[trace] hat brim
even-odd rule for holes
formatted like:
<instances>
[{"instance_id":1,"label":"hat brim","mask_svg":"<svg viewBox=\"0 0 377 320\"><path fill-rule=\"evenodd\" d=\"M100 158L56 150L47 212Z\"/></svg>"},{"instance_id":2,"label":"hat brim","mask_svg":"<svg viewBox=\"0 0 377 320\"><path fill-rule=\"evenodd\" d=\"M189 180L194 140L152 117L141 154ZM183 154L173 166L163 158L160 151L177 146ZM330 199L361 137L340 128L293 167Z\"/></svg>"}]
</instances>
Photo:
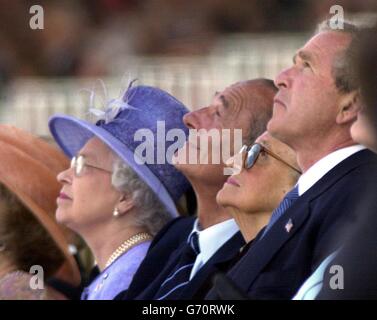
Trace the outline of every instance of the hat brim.
<instances>
[{"instance_id":1,"label":"hat brim","mask_svg":"<svg viewBox=\"0 0 377 320\"><path fill-rule=\"evenodd\" d=\"M64 255L65 260L62 264L59 270L55 275L59 278L75 286L79 285L81 281L81 276L77 264L72 255L68 250L71 231L60 225L54 220L55 214L56 204L55 200L59 189L59 184L56 180L56 174L64 168L69 162L62 153L47 143L32 135L20 129L6 125L0 125L0 147L1 151L0 182L18 198L20 202L24 204L48 233L56 245ZM40 188L43 183L40 181L44 181L48 186L46 192ZM45 162L42 155L49 158ZM21 171L27 166L28 171ZM64 267L64 272L59 271ZM34 183L39 180L38 184Z\"/></svg>"},{"instance_id":2,"label":"hat brim","mask_svg":"<svg viewBox=\"0 0 377 320\"><path fill-rule=\"evenodd\" d=\"M32 212L39 222L45 229L51 237L57 246L63 254L65 258L65 263L67 263L70 268L65 268L65 272L66 272L64 280L75 286L79 286L81 282L81 275L76 262L74 258L68 249L68 243L66 237L63 232L61 228L53 218L53 217L46 212L39 206L28 196L19 190L12 186L11 186L4 182L3 182L9 190L13 192L22 203ZM63 264L60 268L64 267L64 262Z\"/></svg>"},{"instance_id":3,"label":"hat brim","mask_svg":"<svg viewBox=\"0 0 377 320\"><path fill-rule=\"evenodd\" d=\"M178 217L178 211L172 198L165 187L161 182L145 164L141 164L141 159L137 159L137 155L133 153L130 149L107 131L100 127L86 121L75 118L71 116L57 114L50 118L49 123L49 128L52 135L57 143L66 155L71 158L76 155L91 138L96 137L103 142L128 165L133 169L136 173L152 190L168 210L172 217Z\"/></svg>"}]
</instances>

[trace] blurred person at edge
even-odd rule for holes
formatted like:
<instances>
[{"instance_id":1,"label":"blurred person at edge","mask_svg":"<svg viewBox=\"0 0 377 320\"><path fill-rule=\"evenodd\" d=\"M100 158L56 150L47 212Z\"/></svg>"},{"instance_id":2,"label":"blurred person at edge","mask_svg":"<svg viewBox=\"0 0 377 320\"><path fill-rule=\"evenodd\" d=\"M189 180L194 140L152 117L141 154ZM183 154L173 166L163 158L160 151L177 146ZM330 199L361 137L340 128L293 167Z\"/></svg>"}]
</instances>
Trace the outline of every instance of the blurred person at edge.
<instances>
[{"instance_id":1,"label":"blurred person at edge","mask_svg":"<svg viewBox=\"0 0 377 320\"><path fill-rule=\"evenodd\" d=\"M377 29L377 25L371 28L361 30L359 43L354 47L354 61L349 62L354 64L354 68L355 76L360 83L360 91L361 97L360 102L362 106L361 110L358 114L357 120L351 128L351 134L355 141L357 141L377 153L377 79L376 81L377 73L377 43L374 36Z\"/></svg>"},{"instance_id":2,"label":"blurred person at edge","mask_svg":"<svg viewBox=\"0 0 377 320\"><path fill-rule=\"evenodd\" d=\"M67 166L68 161L64 155L46 142L20 129L6 125L0 125L0 300L48 300L74 298L67 295L62 286L71 293L74 288L78 288L81 280L79 269L73 256L68 251L68 246L74 237L71 232L56 223L54 215L56 208L56 198L59 193L60 186L56 179L57 173ZM31 288L31 282L39 286L37 290ZM34 280L37 275L43 275L42 279ZM36 266L41 266L42 270L32 270ZM50 284L50 280L54 280L54 284Z\"/></svg>"}]
</instances>

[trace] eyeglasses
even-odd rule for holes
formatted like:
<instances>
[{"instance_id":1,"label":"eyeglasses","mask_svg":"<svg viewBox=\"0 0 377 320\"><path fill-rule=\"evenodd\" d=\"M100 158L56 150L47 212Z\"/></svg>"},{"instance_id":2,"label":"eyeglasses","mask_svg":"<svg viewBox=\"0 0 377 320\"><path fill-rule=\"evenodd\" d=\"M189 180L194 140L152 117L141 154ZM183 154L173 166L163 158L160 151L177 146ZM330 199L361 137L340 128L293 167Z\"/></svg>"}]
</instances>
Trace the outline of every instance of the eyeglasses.
<instances>
[{"instance_id":1,"label":"eyeglasses","mask_svg":"<svg viewBox=\"0 0 377 320\"><path fill-rule=\"evenodd\" d=\"M255 163L259 155L262 151L266 152L267 154L280 161L292 169L300 174L302 173L299 169L295 168L295 167L284 160L279 156L262 145L258 143L256 143L251 146L244 145L241 149L239 153L244 157L243 163L243 167L246 169L250 169ZM245 157L243 156L246 155Z\"/></svg>"},{"instance_id":2,"label":"eyeglasses","mask_svg":"<svg viewBox=\"0 0 377 320\"><path fill-rule=\"evenodd\" d=\"M85 167L89 167L104 171L109 173L113 173L110 170L103 168L90 164L88 164L86 159L83 155L79 155L72 158L71 162L70 167L74 169L74 173L76 177L80 177L83 175L84 169Z\"/></svg>"}]
</instances>

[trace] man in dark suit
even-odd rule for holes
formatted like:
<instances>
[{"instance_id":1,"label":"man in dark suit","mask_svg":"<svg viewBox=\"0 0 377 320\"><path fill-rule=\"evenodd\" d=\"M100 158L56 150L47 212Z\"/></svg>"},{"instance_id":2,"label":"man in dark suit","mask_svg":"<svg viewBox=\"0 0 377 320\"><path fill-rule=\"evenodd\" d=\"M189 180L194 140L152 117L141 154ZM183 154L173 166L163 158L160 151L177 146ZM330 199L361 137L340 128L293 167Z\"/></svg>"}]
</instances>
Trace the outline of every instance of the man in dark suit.
<instances>
[{"instance_id":1,"label":"man in dark suit","mask_svg":"<svg viewBox=\"0 0 377 320\"><path fill-rule=\"evenodd\" d=\"M217 141L213 136L208 135L208 146L201 144L195 139L189 139L177 155L175 166L184 173L191 183L195 192L198 204L197 218L179 218L174 220L157 235L152 244L148 254L136 274L127 292L117 297L119 299L182 299L203 298L210 287L209 277L217 270L226 271L232 259L238 252L244 241L234 220L227 211L216 203L216 194L222 187L227 178L224 172L224 161L228 160L221 158L218 163L213 157L212 148L220 147L217 151L230 147L230 155L233 155L237 146L232 143L233 137L237 135L237 129L242 129L239 148L244 143L250 144L264 131L272 112L272 101L277 89L271 80L263 79L257 79L237 83L216 94L212 103L208 106L185 115L184 122L188 128L199 130L213 130L221 135L222 129L228 129L230 134L230 143L222 140ZM196 162L187 161L192 154L197 154ZM208 157L208 163L203 163L203 154Z\"/></svg>"},{"instance_id":2,"label":"man in dark suit","mask_svg":"<svg viewBox=\"0 0 377 320\"><path fill-rule=\"evenodd\" d=\"M357 84L350 75L347 63L347 49L356 36L356 27L346 24L342 30L331 30L326 22L313 37L295 54L293 66L283 71L277 76L275 83L279 89L274 101L273 117L268 124L270 134L287 144L296 151L298 163L303 173L295 187L275 210L267 227L259 233L249 249L227 274L240 289L254 299L291 299L303 283L326 257L341 247L338 235L346 227L358 219L357 205L368 187L376 183L370 173L377 170L376 156L364 147L355 143L350 136L350 127L356 118L359 107L357 100ZM208 299L218 298L215 287L207 294Z\"/></svg>"}]
</instances>

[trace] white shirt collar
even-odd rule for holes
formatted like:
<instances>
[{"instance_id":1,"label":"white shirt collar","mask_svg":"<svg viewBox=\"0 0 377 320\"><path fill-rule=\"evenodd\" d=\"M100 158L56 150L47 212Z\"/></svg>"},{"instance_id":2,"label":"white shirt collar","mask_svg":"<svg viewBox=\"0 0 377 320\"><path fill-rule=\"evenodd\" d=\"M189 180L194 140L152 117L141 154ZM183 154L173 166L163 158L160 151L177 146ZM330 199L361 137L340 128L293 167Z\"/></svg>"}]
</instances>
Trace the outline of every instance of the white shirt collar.
<instances>
[{"instance_id":1,"label":"white shirt collar","mask_svg":"<svg viewBox=\"0 0 377 320\"><path fill-rule=\"evenodd\" d=\"M300 196L308 190L327 173L337 165L344 160L349 157L353 154L367 148L361 145L354 145L349 147L348 147L337 150L327 155L318 161L309 168L306 172L302 174L298 181L298 191Z\"/></svg>"},{"instance_id":2,"label":"white shirt collar","mask_svg":"<svg viewBox=\"0 0 377 320\"><path fill-rule=\"evenodd\" d=\"M197 257L191 272L190 279L194 276L197 271L213 256L220 247L232 237L235 233L239 231L239 228L234 219L230 219L207 228L203 230L201 230L198 219L196 219L194 223L192 232L190 234L197 232L200 250L200 253Z\"/></svg>"}]
</instances>

